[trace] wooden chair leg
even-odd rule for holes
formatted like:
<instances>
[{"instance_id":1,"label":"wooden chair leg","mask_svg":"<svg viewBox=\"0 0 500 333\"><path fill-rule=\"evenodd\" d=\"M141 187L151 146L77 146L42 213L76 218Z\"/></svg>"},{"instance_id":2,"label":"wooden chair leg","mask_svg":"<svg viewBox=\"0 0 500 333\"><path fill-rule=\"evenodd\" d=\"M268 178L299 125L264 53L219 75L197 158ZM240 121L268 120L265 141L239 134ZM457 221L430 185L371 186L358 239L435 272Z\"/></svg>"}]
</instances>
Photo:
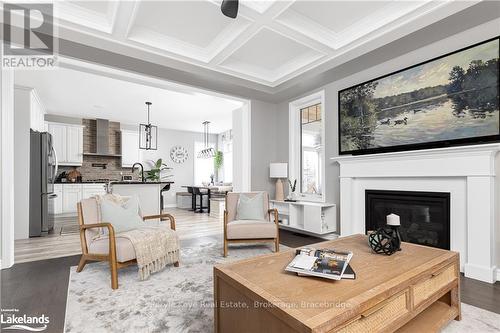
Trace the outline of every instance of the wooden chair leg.
<instances>
[{"instance_id":1,"label":"wooden chair leg","mask_svg":"<svg viewBox=\"0 0 500 333\"><path fill-rule=\"evenodd\" d=\"M79 262L78 266L76 270L76 272L81 272L85 266L87 261L88 260L86 260L84 255L83 254Z\"/></svg>"},{"instance_id":2,"label":"wooden chair leg","mask_svg":"<svg viewBox=\"0 0 500 333\"><path fill-rule=\"evenodd\" d=\"M228 248L227 241L228 240L224 239L224 243L223 256L226 257L227 257Z\"/></svg>"},{"instance_id":3,"label":"wooden chair leg","mask_svg":"<svg viewBox=\"0 0 500 333\"><path fill-rule=\"evenodd\" d=\"M275 252L279 252L279 240L277 237L275 240Z\"/></svg>"},{"instance_id":4,"label":"wooden chair leg","mask_svg":"<svg viewBox=\"0 0 500 333\"><path fill-rule=\"evenodd\" d=\"M117 265L116 260L110 260L111 281L111 285L112 289L118 289L118 280L117 269Z\"/></svg>"}]
</instances>

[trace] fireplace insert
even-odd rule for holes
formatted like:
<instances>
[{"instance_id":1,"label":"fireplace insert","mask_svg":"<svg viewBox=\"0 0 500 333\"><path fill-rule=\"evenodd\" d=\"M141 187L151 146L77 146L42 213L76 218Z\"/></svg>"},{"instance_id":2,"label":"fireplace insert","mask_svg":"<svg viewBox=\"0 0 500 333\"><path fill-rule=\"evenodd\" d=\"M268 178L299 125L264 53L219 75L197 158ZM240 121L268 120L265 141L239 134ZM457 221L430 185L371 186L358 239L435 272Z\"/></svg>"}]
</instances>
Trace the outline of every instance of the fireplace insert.
<instances>
[{"instance_id":1,"label":"fireplace insert","mask_svg":"<svg viewBox=\"0 0 500 333\"><path fill-rule=\"evenodd\" d=\"M392 213L399 215L401 223L400 232L402 241L450 250L450 193L436 192L425 192L381 190L365 190L365 220L366 232L386 226L386 216Z\"/></svg>"}]
</instances>

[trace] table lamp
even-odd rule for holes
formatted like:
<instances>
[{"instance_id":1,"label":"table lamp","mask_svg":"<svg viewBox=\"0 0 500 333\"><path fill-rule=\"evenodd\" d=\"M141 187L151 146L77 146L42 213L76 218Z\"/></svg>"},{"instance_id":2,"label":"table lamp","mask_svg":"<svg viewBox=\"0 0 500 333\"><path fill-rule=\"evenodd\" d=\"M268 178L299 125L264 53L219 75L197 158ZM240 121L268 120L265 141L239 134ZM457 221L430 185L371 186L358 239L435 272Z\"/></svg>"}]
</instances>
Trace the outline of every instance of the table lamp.
<instances>
[{"instance_id":1,"label":"table lamp","mask_svg":"<svg viewBox=\"0 0 500 333\"><path fill-rule=\"evenodd\" d=\"M281 180L283 178L287 179L288 175L288 167L287 163L270 163L270 178L276 178L276 189L275 200L280 201L284 201L284 193L283 184Z\"/></svg>"}]
</instances>

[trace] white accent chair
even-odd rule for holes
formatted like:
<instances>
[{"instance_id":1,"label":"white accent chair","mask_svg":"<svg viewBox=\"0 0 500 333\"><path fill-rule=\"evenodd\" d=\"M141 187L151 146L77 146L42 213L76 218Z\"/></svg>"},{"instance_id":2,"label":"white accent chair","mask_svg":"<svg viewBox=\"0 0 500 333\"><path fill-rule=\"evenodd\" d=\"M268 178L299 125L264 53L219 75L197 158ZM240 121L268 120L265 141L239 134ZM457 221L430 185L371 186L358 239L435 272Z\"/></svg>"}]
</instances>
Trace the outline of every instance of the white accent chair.
<instances>
[{"instance_id":1,"label":"white accent chair","mask_svg":"<svg viewBox=\"0 0 500 333\"><path fill-rule=\"evenodd\" d=\"M275 252L279 252L279 232L278 211L275 209L269 209L269 194L263 191L264 208L262 216L262 220L237 220L237 211L240 194L244 194L250 197L254 196L260 192L241 193L229 192L226 197L226 202L224 214L224 248L223 253L226 258L228 251L228 244L233 243L273 242L275 246Z\"/></svg>"},{"instance_id":2,"label":"white accent chair","mask_svg":"<svg viewBox=\"0 0 500 333\"><path fill-rule=\"evenodd\" d=\"M81 272L88 261L109 261L111 274L111 285L112 289L118 289L118 280L117 269L125 267L137 263L135 250L130 240L125 238L115 237L115 233L112 224L101 221L99 207L96 198L90 198L83 200L77 204L78 220L80 227L80 236L82 251L82 256L77 268L77 272ZM158 219L162 221L169 220L171 229L175 231L175 218L169 214L164 214L148 216L144 216L139 212L143 220ZM108 236L93 240L98 235L100 228L108 228ZM176 261L173 266L178 267L180 262Z\"/></svg>"}]
</instances>

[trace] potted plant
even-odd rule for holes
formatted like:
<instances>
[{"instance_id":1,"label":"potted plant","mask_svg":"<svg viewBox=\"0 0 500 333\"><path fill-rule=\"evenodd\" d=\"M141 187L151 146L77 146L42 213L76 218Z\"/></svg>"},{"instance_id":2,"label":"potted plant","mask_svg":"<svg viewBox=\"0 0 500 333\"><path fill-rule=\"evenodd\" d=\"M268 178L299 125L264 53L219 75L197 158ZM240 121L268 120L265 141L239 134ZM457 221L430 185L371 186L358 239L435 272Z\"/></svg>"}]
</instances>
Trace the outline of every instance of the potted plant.
<instances>
[{"instance_id":1,"label":"potted plant","mask_svg":"<svg viewBox=\"0 0 500 333\"><path fill-rule=\"evenodd\" d=\"M289 178L288 181L290 188L290 192L288 196L287 197L286 201L296 201L296 197L297 197L295 192L297 183L297 182L296 178L293 183L292 185L292 182Z\"/></svg>"},{"instance_id":2,"label":"potted plant","mask_svg":"<svg viewBox=\"0 0 500 333\"><path fill-rule=\"evenodd\" d=\"M215 152L214 159L214 165L215 171L217 171L222 167L223 163L223 152L218 150Z\"/></svg>"},{"instance_id":3,"label":"potted plant","mask_svg":"<svg viewBox=\"0 0 500 333\"><path fill-rule=\"evenodd\" d=\"M161 180L161 172L165 170L170 169L165 163L164 164L161 158L156 161L156 162L151 160L150 162L152 165L151 169L147 171L143 171L145 172L145 177L146 181L155 181L157 182Z\"/></svg>"}]
</instances>

